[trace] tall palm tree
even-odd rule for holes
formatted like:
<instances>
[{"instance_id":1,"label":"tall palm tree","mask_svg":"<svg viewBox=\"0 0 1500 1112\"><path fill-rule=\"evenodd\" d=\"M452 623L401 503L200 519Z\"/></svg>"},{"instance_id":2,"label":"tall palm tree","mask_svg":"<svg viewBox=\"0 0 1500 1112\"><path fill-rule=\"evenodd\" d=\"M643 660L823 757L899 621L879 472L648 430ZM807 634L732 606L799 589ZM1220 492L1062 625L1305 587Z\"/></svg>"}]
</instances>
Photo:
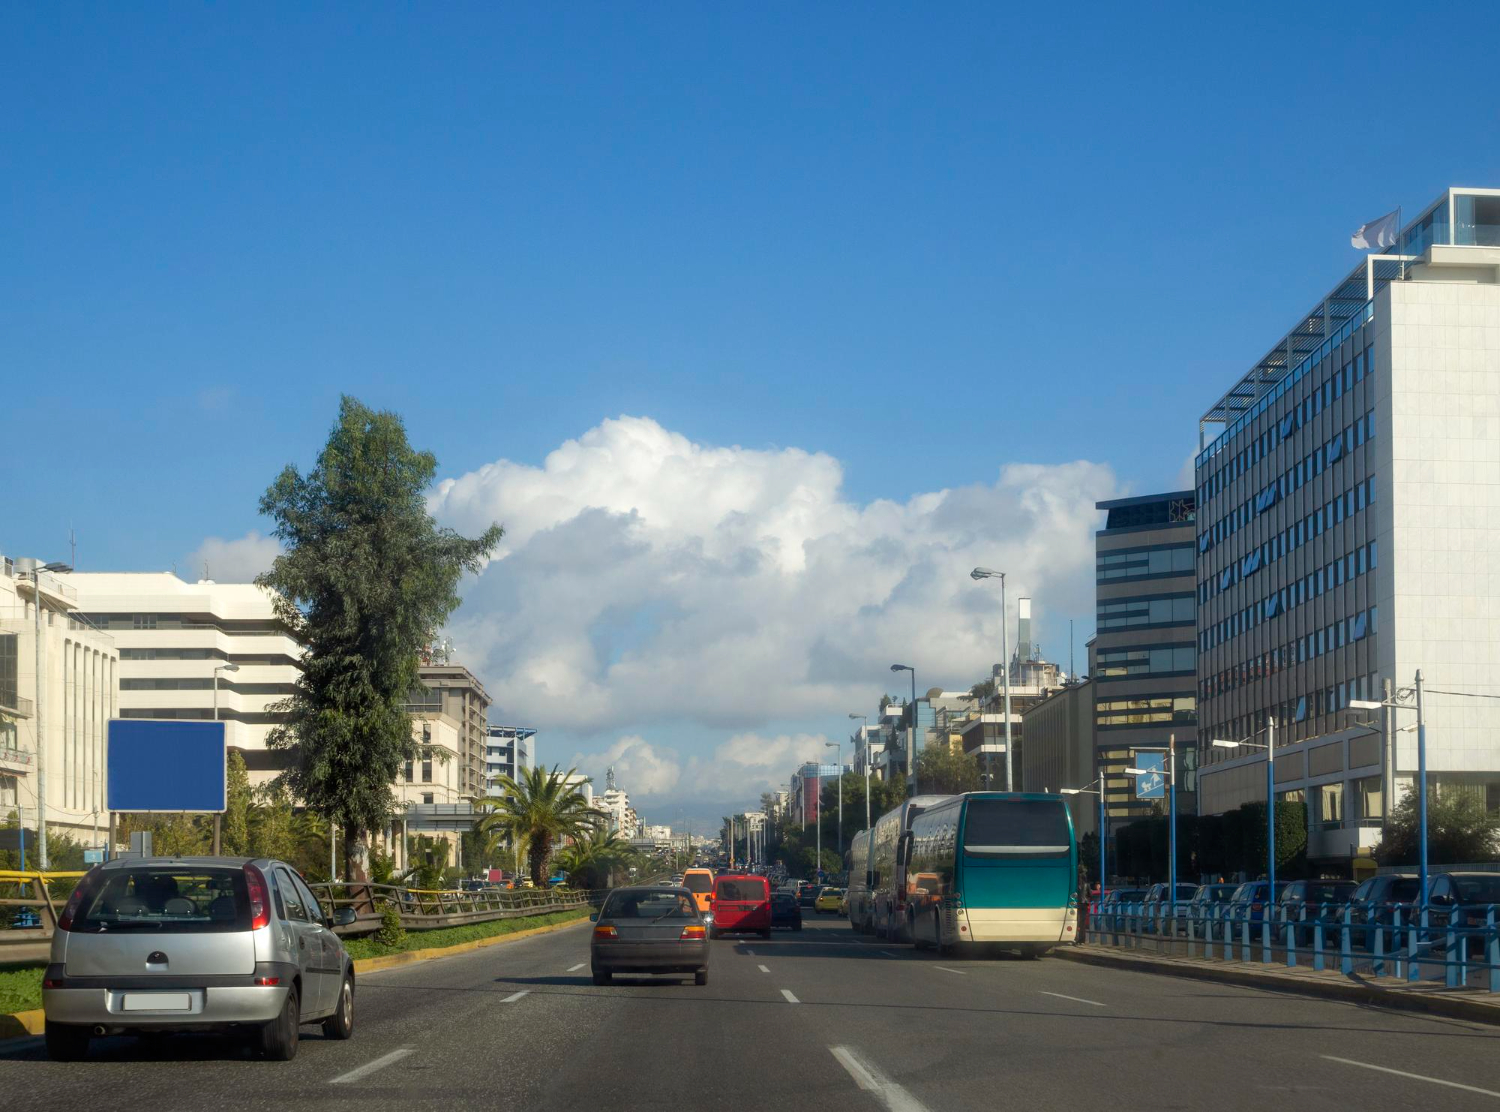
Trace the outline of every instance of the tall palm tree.
<instances>
[{"instance_id":1,"label":"tall palm tree","mask_svg":"<svg viewBox=\"0 0 1500 1112\"><path fill-rule=\"evenodd\" d=\"M531 879L540 887L544 882L544 868L556 843L564 838L582 839L595 828L602 815L591 807L587 798L574 784L575 768L561 774L555 765L550 772L540 767L524 769L519 777L503 777L500 782L500 794L478 800L477 806L491 810L479 823L482 832L504 832L526 849Z\"/></svg>"}]
</instances>

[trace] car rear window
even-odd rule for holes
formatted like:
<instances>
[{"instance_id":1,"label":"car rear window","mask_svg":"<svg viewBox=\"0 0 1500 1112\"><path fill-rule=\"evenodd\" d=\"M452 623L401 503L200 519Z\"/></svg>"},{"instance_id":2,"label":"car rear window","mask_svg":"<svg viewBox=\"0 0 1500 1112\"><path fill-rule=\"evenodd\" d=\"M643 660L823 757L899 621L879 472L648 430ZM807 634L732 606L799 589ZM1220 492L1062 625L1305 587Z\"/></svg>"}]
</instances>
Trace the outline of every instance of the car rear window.
<instances>
[{"instance_id":1,"label":"car rear window","mask_svg":"<svg viewBox=\"0 0 1500 1112\"><path fill-rule=\"evenodd\" d=\"M711 891L712 885L712 878L707 873L690 873L685 876L683 883L690 891L696 894L702 894Z\"/></svg>"},{"instance_id":2,"label":"car rear window","mask_svg":"<svg viewBox=\"0 0 1500 1112\"><path fill-rule=\"evenodd\" d=\"M1453 882L1457 890L1459 899L1462 904L1500 902L1500 874L1489 877L1453 877Z\"/></svg>"},{"instance_id":3,"label":"car rear window","mask_svg":"<svg viewBox=\"0 0 1500 1112\"><path fill-rule=\"evenodd\" d=\"M1070 842L1066 805L1059 800L1016 800L980 799L969 803L964 822L964 846L966 853L987 856L1030 855L1040 853L1067 853Z\"/></svg>"},{"instance_id":4,"label":"car rear window","mask_svg":"<svg viewBox=\"0 0 1500 1112\"><path fill-rule=\"evenodd\" d=\"M765 882L754 880L742 880L722 879L718 881L715 893L715 899L734 902L741 901L763 901L768 897Z\"/></svg>"},{"instance_id":5,"label":"car rear window","mask_svg":"<svg viewBox=\"0 0 1500 1112\"><path fill-rule=\"evenodd\" d=\"M75 917L72 930L81 932L156 931L175 933L217 933L248 930L250 926L249 894L242 869L187 866L145 866L102 873L90 883L91 891L84 897L80 914Z\"/></svg>"},{"instance_id":6,"label":"car rear window","mask_svg":"<svg viewBox=\"0 0 1500 1112\"><path fill-rule=\"evenodd\" d=\"M617 893L611 896L600 918L619 920L630 919L658 920L663 919L696 918L696 911L690 899L677 892L665 890Z\"/></svg>"},{"instance_id":7,"label":"car rear window","mask_svg":"<svg viewBox=\"0 0 1500 1112\"><path fill-rule=\"evenodd\" d=\"M1311 883L1306 886L1305 898L1309 903L1335 903L1348 901L1354 887L1352 883Z\"/></svg>"},{"instance_id":8,"label":"car rear window","mask_svg":"<svg viewBox=\"0 0 1500 1112\"><path fill-rule=\"evenodd\" d=\"M1410 902L1416 899L1419 889L1419 878L1401 878L1391 883L1382 899L1394 902Z\"/></svg>"}]
</instances>

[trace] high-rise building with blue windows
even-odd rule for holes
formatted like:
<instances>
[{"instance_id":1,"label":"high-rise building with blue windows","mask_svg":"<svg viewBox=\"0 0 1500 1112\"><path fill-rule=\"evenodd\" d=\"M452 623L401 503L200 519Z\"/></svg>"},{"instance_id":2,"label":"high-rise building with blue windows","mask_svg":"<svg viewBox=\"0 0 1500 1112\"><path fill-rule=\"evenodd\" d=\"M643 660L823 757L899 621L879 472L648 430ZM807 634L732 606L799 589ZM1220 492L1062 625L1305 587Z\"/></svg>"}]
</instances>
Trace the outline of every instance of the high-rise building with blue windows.
<instances>
[{"instance_id":1,"label":"high-rise building with blue windows","mask_svg":"<svg viewBox=\"0 0 1500 1112\"><path fill-rule=\"evenodd\" d=\"M1204 413L1196 466L1197 700L1201 812L1219 813L1265 796L1265 743L1275 733L1277 795L1309 805L1308 855L1313 861L1343 862L1378 842L1383 815L1412 783L1417 764L1412 714L1352 710L1350 700L1379 700L1410 685L1418 668L1435 691L1427 701L1429 773L1439 793L1468 793L1500 809L1500 701L1470 696L1500 693L1500 190L1449 189L1401 230L1396 245L1366 257ZM1213 740L1245 743L1236 748L1212 745Z\"/></svg>"}]
</instances>

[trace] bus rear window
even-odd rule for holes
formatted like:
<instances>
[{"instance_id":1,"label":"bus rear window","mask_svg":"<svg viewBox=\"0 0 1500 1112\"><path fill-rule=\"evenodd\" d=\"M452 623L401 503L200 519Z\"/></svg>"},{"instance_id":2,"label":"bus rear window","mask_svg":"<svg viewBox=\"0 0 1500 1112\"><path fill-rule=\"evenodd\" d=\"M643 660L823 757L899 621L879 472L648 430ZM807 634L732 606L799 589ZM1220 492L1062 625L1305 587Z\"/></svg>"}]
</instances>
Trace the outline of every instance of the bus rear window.
<instances>
[{"instance_id":1,"label":"bus rear window","mask_svg":"<svg viewBox=\"0 0 1500 1112\"><path fill-rule=\"evenodd\" d=\"M696 895L711 891L712 885L712 879L707 873L687 873L684 877L683 885Z\"/></svg>"},{"instance_id":2,"label":"bus rear window","mask_svg":"<svg viewBox=\"0 0 1500 1112\"><path fill-rule=\"evenodd\" d=\"M717 884L716 899L731 902L754 902L765 901L768 896L767 887L765 881L747 880L734 880L720 879Z\"/></svg>"},{"instance_id":3,"label":"bus rear window","mask_svg":"<svg viewBox=\"0 0 1500 1112\"><path fill-rule=\"evenodd\" d=\"M981 800L973 800L967 808L964 826L964 847L966 853L984 856L1057 852L1067 852L1070 844L1068 822L1064 804L1059 801L1031 800Z\"/></svg>"}]
</instances>

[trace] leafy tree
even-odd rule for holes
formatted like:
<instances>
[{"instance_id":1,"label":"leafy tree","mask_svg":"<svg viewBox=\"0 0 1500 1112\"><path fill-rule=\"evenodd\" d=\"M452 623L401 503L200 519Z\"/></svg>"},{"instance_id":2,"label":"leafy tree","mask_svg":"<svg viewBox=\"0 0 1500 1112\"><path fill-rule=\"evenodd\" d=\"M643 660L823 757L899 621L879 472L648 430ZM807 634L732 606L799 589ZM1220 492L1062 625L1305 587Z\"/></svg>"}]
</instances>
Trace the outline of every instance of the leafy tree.
<instances>
[{"instance_id":1,"label":"leafy tree","mask_svg":"<svg viewBox=\"0 0 1500 1112\"><path fill-rule=\"evenodd\" d=\"M596 828L586 837L572 842L561 848L553 858L553 867L564 874L569 885L582 888L595 889L610 887L615 874L625 872L637 859L629 843L616 832Z\"/></svg>"},{"instance_id":2,"label":"leafy tree","mask_svg":"<svg viewBox=\"0 0 1500 1112\"><path fill-rule=\"evenodd\" d=\"M224 854L232 856L241 856L250 854L249 816L253 806L253 794L249 782L248 774L242 754L235 749L228 754L226 765L226 811L223 817L221 844Z\"/></svg>"},{"instance_id":3,"label":"leafy tree","mask_svg":"<svg viewBox=\"0 0 1500 1112\"><path fill-rule=\"evenodd\" d=\"M1492 861L1496 854L1500 817L1487 812L1482 798L1463 792L1441 792L1433 785L1429 787L1428 812L1429 862L1448 864L1463 864ZM1417 793L1414 788L1407 791L1392 812L1381 842L1375 849L1375 856L1382 865L1417 865L1420 854L1420 835Z\"/></svg>"},{"instance_id":4,"label":"leafy tree","mask_svg":"<svg viewBox=\"0 0 1500 1112\"><path fill-rule=\"evenodd\" d=\"M979 790L981 782L980 768L975 756L940 743L923 748L917 759L916 776L919 790L923 793L955 794Z\"/></svg>"},{"instance_id":5,"label":"leafy tree","mask_svg":"<svg viewBox=\"0 0 1500 1112\"><path fill-rule=\"evenodd\" d=\"M273 592L277 616L306 647L294 694L277 707L288 716L268 737L269 747L291 751L295 762L281 777L294 796L342 827L347 877L364 881L367 833L380 828L396 805L392 785L403 762L417 751L405 705L418 683L418 654L460 602L456 589L463 571L476 572L502 535L497 525L473 540L437 526L426 510L425 495L436 472L435 456L411 448L398 415L373 411L345 395L335 425L313 469L305 476L289 464L259 501L286 550L256 582Z\"/></svg>"},{"instance_id":6,"label":"leafy tree","mask_svg":"<svg viewBox=\"0 0 1500 1112\"><path fill-rule=\"evenodd\" d=\"M481 830L504 833L526 849L531 880L540 887L544 881L544 867L551 856L554 845L566 838L583 838L596 827L601 816L572 782L576 769L561 773L556 765L550 772L538 765L522 771L519 777L502 777L500 795L479 800L477 806L491 810L480 822Z\"/></svg>"}]
</instances>

